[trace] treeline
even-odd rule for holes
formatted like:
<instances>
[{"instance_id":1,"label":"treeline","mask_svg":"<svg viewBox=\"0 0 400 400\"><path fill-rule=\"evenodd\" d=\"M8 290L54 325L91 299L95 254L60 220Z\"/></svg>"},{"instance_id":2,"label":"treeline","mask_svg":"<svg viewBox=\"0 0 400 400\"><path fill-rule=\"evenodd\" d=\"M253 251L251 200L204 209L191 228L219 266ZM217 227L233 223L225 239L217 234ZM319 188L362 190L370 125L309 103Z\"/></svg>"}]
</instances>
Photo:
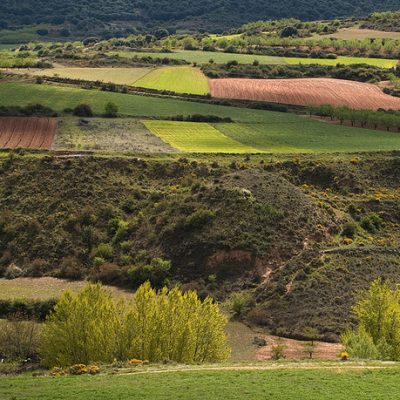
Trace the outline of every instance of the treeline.
<instances>
[{"instance_id":1,"label":"treeline","mask_svg":"<svg viewBox=\"0 0 400 400\"><path fill-rule=\"evenodd\" d=\"M21 299L17 298L12 300L4 300L0 299L0 318L4 319L11 315L19 314L29 318L36 318L40 320L44 320L50 313L54 308L55 304L59 301L57 299L39 300L28 300L23 298Z\"/></svg>"},{"instance_id":2,"label":"treeline","mask_svg":"<svg viewBox=\"0 0 400 400\"><path fill-rule=\"evenodd\" d=\"M111 33L118 22L117 30L122 31L129 29L135 30L141 27L144 31L160 26L191 30L214 31L222 31L236 26L240 26L251 21L294 17L302 21L311 20L325 20L347 15L361 16L377 11L398 10L398 4L397 0L378 0L372 3L359 0L348 2L341 0L334 2L311 0L283 0L279 3L268 0L261 3L254 0L243 1L229 0L203 0L199 2L160 1L152 0L145 1L137 0L133 1L123 0L111 3L103 0L97 1L90 0L83 2L72 0L65 1L55 0L50 4L44 0L21 0L17 3L12 0L3 0L2 5L2 13L0 19L0 28L14 27L35 24L46 24L62 26L73 33L82 34L97 31L104 35Z\"/></svg>"},{"instance_id":3,"label":"treeline","mask_svg":"<svg viewBox=\"0 0 400 400\"><path fill-rule=\"evenodd\" d=\"M44 106L40 104L30 104L26 106L0 106L0 116L24 117L25 116L50 117L58 117L57 112L48 107Z\"/></svg>"},{"instance_id":4,"label":"treeline","mask_svg":"<svg viewBox=\"0 0 400 400\"><path fill-rule=\"evenodd\" d=\"M325 117L329 117L332 119L338 119L342 125L345 122L350 122L352 126L358 123L364 128L368 125L370 125L376 130L379 126L384 126L388 131L392 128L396 128L399 133L400 131L400 111L390 110L386 111L382 110L375 111L371 110L362 110L352 109L346 106L336 108L328 104L316 106L314 105L307 106L307 110L310 116L317 115Z\"/></svg>"},{"instance_id":5,"label":"treeline","mask_svg":"<svg viewBox=\"0 0 400 400\"><path fill-rule=\"evenodd\" d=\"M368 16L367 20L362 23L360 27L364 29L373 29L387 31L393 31L400 32L400 11L393 12L389 11L379 13L375 12Z\"/></svg>"},{"instance_id":6,"label":"treeline","mask_svg":"<svg viewBox=\"0 0 400 400\"><path fill-rule=\"evenodd\" d=\"M397 72L392 69L385 69L365 64L354 64L347 66L339 63L335 66L318 65L314 64L310 65L303 64L295 65L262 65L256 60L251 64L241 64L235 60L230 61L224 64L217 64L210 60L210 62L201 66L202 71L207 77L215 79L228 77L261 79L264 78L292 78L315 77L326 77L364 82L377 82L389 79L389 75Z\"/></svg>"}]
</instances>

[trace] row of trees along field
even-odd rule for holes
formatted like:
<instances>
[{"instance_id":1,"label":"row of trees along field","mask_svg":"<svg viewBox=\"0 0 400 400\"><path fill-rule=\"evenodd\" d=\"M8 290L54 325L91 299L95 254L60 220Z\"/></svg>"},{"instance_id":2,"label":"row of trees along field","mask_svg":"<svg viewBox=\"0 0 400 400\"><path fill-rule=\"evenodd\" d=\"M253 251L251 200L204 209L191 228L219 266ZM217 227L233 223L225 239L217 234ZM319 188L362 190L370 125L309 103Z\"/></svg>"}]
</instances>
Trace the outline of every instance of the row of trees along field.
<instances>
[{"instance_id":1,"label":"row of trees along field","mask_svg":"<svg viewBox=\"0 0 400 400\"><path fill-rule=\"evenodd\" d=\"M388 131L392 128L396 128L400 133L400 115L399 111L389 110L390 111L380 110L376 111L370 110L360 110L352 109L346 106L336 108L328 104L317 106L313 105L307 106L307 110L310 116L317 115L325 117L329 117L332 119L339 119L341 124L346 121L351 122L352 127L358 122L363 128L368 124L372 125L376 129L380 126L384 126Z\"/></svg>"},{"instance_id":2,"label":"row of trees along field","mask_svg":"<svg viewBox=\"0 0 400 400\"><path fill-rule=\"evenodd\" d=\"M39 338L39 326L32 320L12 319L4 324L0 333L0 355L11 358L26 357L34 357L38 351L42 365L49 367L99 362L110 363L114 360L126 361L132 359L147 360L153 362L167 361L186 362L221 361L229 357L230 353L224 328L227 321L210 297L201 302L194 291L182 292L176 287L170 291L165 287L156 293L147 281L137 291L134 297L127 302L124 297L117 300L111 291L98 284L90 283L74 297L69 290L65 292L43 324Z\"/></svg>"}]
</instances>

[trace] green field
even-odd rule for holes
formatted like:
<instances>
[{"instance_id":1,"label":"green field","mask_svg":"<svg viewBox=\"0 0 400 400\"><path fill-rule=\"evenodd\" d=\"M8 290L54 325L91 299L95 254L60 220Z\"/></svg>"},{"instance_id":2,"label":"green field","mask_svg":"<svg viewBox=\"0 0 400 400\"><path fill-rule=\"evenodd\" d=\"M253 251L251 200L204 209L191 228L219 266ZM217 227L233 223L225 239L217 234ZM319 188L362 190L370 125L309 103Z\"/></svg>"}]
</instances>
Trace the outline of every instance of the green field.
<instances>
[{"instance_id":1,"label":"green field","mask_svg":"<svg viewBox=\"0 0 400 400\"><path fill-rule=\"evenodd\" d=\"M397 133L354 128L325 123L293 114L223 106L176 100L72 88L18 83L5 82L0 84L1 95L0 105L26 105L30 103L41 103L58 111L62 111L66 108L72 108L81 103L88 103L96 114L102 114L106 103L110 101L117 103L120 115L129 116L142 119L154 118L159 119L179 115L190 115L194 114L215 115L222 117L229 117L241 124L215 124L216 128L231 139L262 152L278 153L283 152L343 152L389 150L400 149L400 137Z\"/></svg>"},{"instance_id":2,"label":"green field","mask_svg":"<svg viewBox=\"0 0 400 400\"><path fill-rule=\"evenodd\" d=\"M172 67L170 68L160 68L152 71L142 78L137 81L134 85L135 86L153 89L172 91L179 93L186 93L202 95L209 93L208 80L200 70L200 69L188 67Z\"/></svg>"},{"instance_id":3,"label":"green field","mask_svg":"<svg viewBox=\"0 0 400 400\"><path fill-rule=\"evenodd\" d=\"M55 68L51 69L37 69L26 71L15 71L15 73L45 76L53 77L58 76L63 78L87 80L90 81L99 81L107 83L110 82L123 85L130 85L132 84L144 76L152 70L151 68Z\"/></svg>"},{"instance_id":4,"label":"green field","mask_svg":"<svg viewBox=\"0 0 400 400\"><path fill-rule=\"evenodd\" d=\"M281 57L241 54L236 54L217 52L190 51L186 50L176 50L172 53L156 53L130 52L118 53L120 57L132 57L136 56L141 57L166 58L173 59L185 60L189 62L205 63L212 59L217 63L225 63L232 60L236 60L243 64L252 64L256 59L262 64L286 64L285 60Z\"/></svg>"},{"instance_id":5,"label":"green field","mask_svg":"<svg viewBox=\"0 0 400 400\"><path fill-rule=\"evenodd\" d=\"M254 60L258 60L262 64L297 64L301 63L306 64L335 65L339 63L347 65L364 63L381 67L390 68L395 67L398 61L399 60L391 60L370 58L352 57L339 57L336 59L322 59L300 58L267 56L243 54L236 54L216 52L189 51L181 50L177 50L172 53L152 53L132 52L118 53L120 57L132 57L136 56L141 57L145 57L178 59L182 59L191 62L204 63L212 59L217 63L225 63L232 60L236 60L240 63L245 64L252 64Z\"/></svg>"},{"instance_id":6,"label":"green field","mask_svg":"<svg viewBox=\"0 0 400 400\"><path fill-rule=\"evenodd\" d=\"M296 153L315 152L319 153L340 152L375 151L400 149L400 138L397 133L389 132L347 127L325 123L302 117L304 121L294 123L282 121L280 124L262 125L253 123L249 124L217 124L218 129L226 135L233 139L266 152L292 152Z\"/></svg>"},{"instance_id":7,"label":"green field","mask_svg":"<svg viewBox=\"0 0 400 400\"><path fill-rule=\"evenodd\" d=\"M347 65L364 63L369 65L376 66L383 68L395 68L397 64L398 60L379 59L373 58L349 57L344 57L340 56L336 59L323 59L301 58L291 58L287 57L283 59L289 64L307 64L330 65L335 66L338 64L342 64Z\"/></svg>"},{"instance_id":8,"label":"green field","mask_svg":"<svg viewBox=\"0 0 400 400\"><path fill-rule=\"evenodd\" d=\"M182 151L196 153L253 153L259 151L253 148L249 147L226 136L210 125L206 123L185 122L171 121L143 121L146 126L151 132L159 137L164 141L176 148Z\"/></svg>"},{"instance_id":9,"label":"green field","mask_svg":"<svg viewBox=\"0 0 400 400\"><path fill-rule=\"evenodd\" d=\"M114 374L92 376L34 377L30 374L14 377L0 378L0 399L22 399L65 400L81 398L90 399L116 399L120 400L136 398L143 400L168 399L215 400L257 399L302 400L394 400L399 398L398 389L400 385L400 371L398 366L376 368L338 363L325 368L316 366L298 365L280 363L272 370L270 364L254 364L254 369L244 369L234 365L224 371L223 366L216 366L212 369L204 369L200 366L186 366L186 372L183 365L166 369L159 365L160 373ZM158 369L150 365L147 369L151 372ZM137 372L142 372L145 367L137 367Z\"/></svg>"}]
</instances>

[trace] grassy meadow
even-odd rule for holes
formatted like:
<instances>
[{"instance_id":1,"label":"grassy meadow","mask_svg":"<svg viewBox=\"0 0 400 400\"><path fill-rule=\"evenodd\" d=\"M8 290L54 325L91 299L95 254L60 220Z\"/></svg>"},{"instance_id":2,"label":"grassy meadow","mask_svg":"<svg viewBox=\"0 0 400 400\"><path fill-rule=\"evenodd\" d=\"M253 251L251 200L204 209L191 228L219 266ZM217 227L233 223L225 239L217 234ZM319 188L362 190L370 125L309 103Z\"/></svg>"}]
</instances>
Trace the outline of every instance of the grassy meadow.
<instances>
[{"instance_id":1,"label":"grassy meadow","mask_svg":"<svg viewBox=\"0 0 400 400\"><path fill-rule=\"evenodd\" d=\"M179 93L185 93L203 95L209 93L208 79L200 70L200 69L188 67L171 67L169 68L160 68L152 71L135 82L134 86L160 90L173 91Z\"/></svg>"},{"instance_id":2,"label":"grassy meadow","mask_svg":"<svg viewBox=\"0 0 400 400\"><path fill-rule=\"evenodd\" d=\"M22 298L41 301L56 298L60 298L64 291L68 289L73 293L79 292L88 283L85 281L72 281L50 277L34 278L22 278L24 277L10 280L3 278L0 279L0 300L11 300L17 298ZM115 287L104 285L106 287L112 289L117 296L121 296L123 294L130 294L132 293Z\"/></svg>"},{"instance_id":3,"label":"grassy meadow","mask_svg":"<svg viewBox=\"0 0 400 400\"><path fill-rule=\"evenodd\" d=\"M252 153L258 151L224 135L219 131L206 123L183 122L173 121L144 121L144 123L149 130L163 140L179 150L193 153L197 152L202 153Z\"/></svg>"},{"instance_id":4,"label":"grassy meadow","mask_svg":"<svg viewBox=\"0 0 400 400\"><path fill-rule=\"evenodd\" d=\"M241 367L236 365L194 366L179 366L175 367L151 366L136 367L136 371L124 374L118 374L118 368L114 368L109 374L57 377L34 377L30 374L0 379L0 399L21 399L66 400L79 398L92 399L116 399L121 400L139 397L141 400L170 399L176 400L189 398L193 400L273 399L288 400L295 398L301 400L347 400L351 399L364 400L374 399L393 400L398 398L398 388L400 384L400 372L399 367L372 366L368 367L338 363L326 366L312 365L306 363L298 365L286 363L267 364L263 363Z\"/></svg>"}]
</instances>

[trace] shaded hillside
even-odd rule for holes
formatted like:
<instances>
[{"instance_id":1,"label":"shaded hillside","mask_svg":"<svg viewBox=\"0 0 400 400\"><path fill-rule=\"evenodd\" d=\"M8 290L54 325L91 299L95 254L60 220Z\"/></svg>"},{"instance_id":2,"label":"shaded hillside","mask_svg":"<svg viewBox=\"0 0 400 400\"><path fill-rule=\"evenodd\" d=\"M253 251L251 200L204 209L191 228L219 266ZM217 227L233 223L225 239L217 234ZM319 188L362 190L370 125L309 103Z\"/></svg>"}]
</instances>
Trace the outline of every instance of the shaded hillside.
<instances>
[{"instance_id":1,"label":"shaded hillside","mask_svg":"<svg viewBox=\"0 0 400 400\"><path fill-rule=\"evenodd\" d=\"M349 323L353 291L366 286L379 275L400 283L399 223L400 219L400 157L396 154L362 154L352 158L310 155L288 160L263 159L259 156L215 156L211 159L169 159L70 157L30 157L16 152L2 158L0 178L0 272L7 277L47 275L78 279L87 278L134 288L148 278L156 285L181 282L183 289L197 289L201 297L210 294L218 300L225 300L234 290L252 299L247 321L265 326L272 332L284 332L288 335L299 336L305 326L313 325L330 340Z\"/></svg>"},{"instance_id":2,"label":"shaded hillside","mask_svg":"<svg viewBox=\"0 0 400 400\"><path fill-rule=\"evenodd\" d=\"M252 21L295 17L303 21L310 20L332 19L342 16L364 16L375 11L398 10L398 1L392 0L364 1L360 0L331 2L314 0L298 2L291 0L285 0L278 2L270 0L243 2L235 0L201 1L140 1L126 0L117 2L101 1L81 1L71 0L65 1L55 0L50 4L43 0L21 1L6 0L2 1L2 12L0 18L0 28L43 23L62 25L72 30L88 35L104 30L108 31L113 25L114 37L120 28L134 28L138 26L143 27L147 31L152 28L160 26L175 27L195 30L218 31L240 26L245 23Z\"/></svg>"}]
</instances>

